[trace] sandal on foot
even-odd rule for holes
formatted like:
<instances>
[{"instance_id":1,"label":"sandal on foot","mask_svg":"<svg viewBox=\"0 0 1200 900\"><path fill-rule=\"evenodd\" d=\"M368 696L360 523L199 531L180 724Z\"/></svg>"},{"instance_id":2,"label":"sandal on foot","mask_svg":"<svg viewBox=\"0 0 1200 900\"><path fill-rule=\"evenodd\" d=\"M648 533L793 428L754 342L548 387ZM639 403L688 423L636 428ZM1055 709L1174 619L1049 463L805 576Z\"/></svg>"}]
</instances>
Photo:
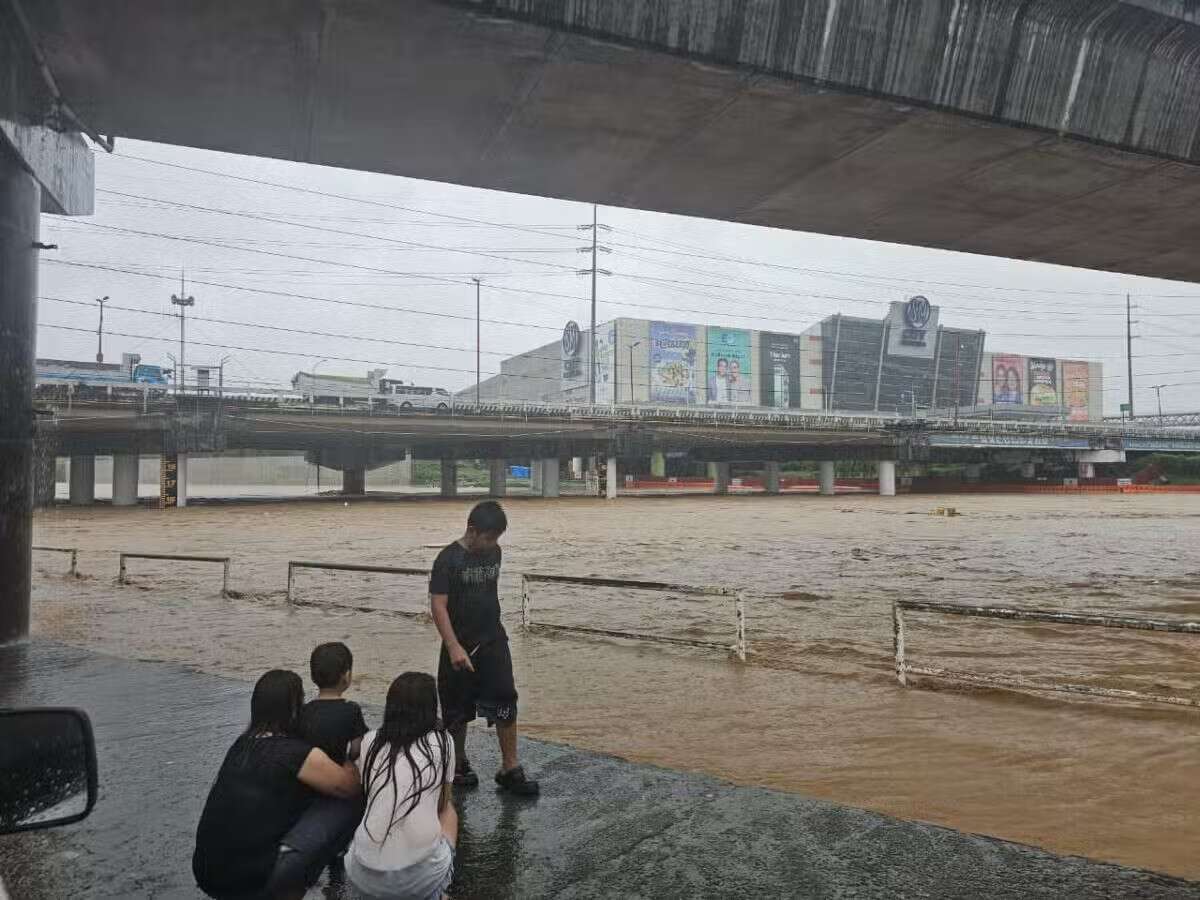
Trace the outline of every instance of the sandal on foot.
<instances>
[{"instance_id":1,"label":"sandal on foot","mask_svg":"<svg viewBox=\"0 0 1200 900\"><path fill-rule=\"evenodd\" d=\"M539 794L539 782L528 779L522 766L518 766L507 772L498 772L495 776L495 782L503 789L513 794L521 796L534 796Z\"/></svg>"}]
</instances>

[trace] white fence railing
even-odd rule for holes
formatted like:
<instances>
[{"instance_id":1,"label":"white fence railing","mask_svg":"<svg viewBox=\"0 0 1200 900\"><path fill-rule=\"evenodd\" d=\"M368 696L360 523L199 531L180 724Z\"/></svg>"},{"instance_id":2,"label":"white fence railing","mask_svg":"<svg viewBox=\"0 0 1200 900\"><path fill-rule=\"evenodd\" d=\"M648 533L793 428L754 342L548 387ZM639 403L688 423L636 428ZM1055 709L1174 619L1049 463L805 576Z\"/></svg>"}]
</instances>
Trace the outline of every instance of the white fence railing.
<instances>
[{"instance_id":1,"label":"white fence railing","mask_svg":"<svg viewBox=\"0 0 1200 900\"><path fill-rule=\"evenodd\" d=\"M429 577L430 571L426 569L350 563L333 563L309 561L289 561L287 579L287 602L292 605L303 605L334 609L342 609L359 612L373 612L427 620L428 614L423 611L402 610L337 603L327 601L299 600L296 595L295 582L295 570L302 569L389 574L393 575Z\"/></svg>"},{"instance_id":2,"label":"white fence railing","mask_svg":"<svg viewBox=\"0 0 1200 900\"><path fill-rule=\"evenodd\" d=\"M900 600L893 603L893 619L895 670L899 684L907 686L909 674L930 677L994 688L1065 693L1193 707L1200 707L1200 700L1089 685L1048 683L1010 674L995 675L958 671L942 667L913 665L907 661L905 612L919 612L991 619L1025 621L1185 634L1200 634L1200 622L1174 622L1129 617L1079 614L1037 610L977 606L906 600Z\"/></svg>"},{"instance_id":3,"label":"white fence railing","mask_svg":"<svg viewBox=\"0 0 1200 900\"><path fill-rule=\"evenodd\" d=\"M599 578L529 573L523 573L522 578L522 624L524 628L561 631L732 651L741 661L745 661L747 652L745 605L745 593L741 590L709 586L699 586L610 578ZM581 626L533 622L530 585L535 583L551 583L663 592L695 596L730 597L734 602L735 630L733 645L719 642Z\"/></svg>"},{"instance_id":4,"label":"white fence railing","mask_svg":"<svg viewBox=\"0 0 1200 900\"><path fill-rule=\"evenodd\" d=\"M77 565L78 552L77 548L65 548L45 546L33 546L31 549L38 552L43 552L63 554L69 554L69 567L68 574L74 576L78 576Z\"/></svg>"},{"instance_id":5,"label":"white fence railing","mask_svg":"<svg viewBox=\"0 0 1200 900\"><path fill-rule=\"evenodd\" d=\"M222 596L229 596L230 556L215 556L137 552L120 552L119 559L118 584L127 584L127 559L141 559L167 561L179 561L193 563L208 563L219 564L223 565Z\"/></svg>"}]
</instances>

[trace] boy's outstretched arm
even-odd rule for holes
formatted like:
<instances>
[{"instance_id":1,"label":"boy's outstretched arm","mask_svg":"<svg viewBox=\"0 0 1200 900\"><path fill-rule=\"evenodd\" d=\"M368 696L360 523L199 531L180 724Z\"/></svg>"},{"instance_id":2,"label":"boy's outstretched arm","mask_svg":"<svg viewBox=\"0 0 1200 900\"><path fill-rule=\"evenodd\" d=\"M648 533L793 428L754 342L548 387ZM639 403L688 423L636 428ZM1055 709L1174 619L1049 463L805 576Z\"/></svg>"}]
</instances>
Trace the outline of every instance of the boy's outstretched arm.
<instances>
[{"instance_id":1,"label":"boy's outstretched arm","mask_svg":"<svg viewBox=\"0 0 1200 900\"><path fill-rule=\"evenodd\" d=\"M431 594L431 612L436 627L446 647L450 662L453 668L475 671L470 657L460 643L455 635L448 611L448 594Z\"/></svg>"}]
</instances>

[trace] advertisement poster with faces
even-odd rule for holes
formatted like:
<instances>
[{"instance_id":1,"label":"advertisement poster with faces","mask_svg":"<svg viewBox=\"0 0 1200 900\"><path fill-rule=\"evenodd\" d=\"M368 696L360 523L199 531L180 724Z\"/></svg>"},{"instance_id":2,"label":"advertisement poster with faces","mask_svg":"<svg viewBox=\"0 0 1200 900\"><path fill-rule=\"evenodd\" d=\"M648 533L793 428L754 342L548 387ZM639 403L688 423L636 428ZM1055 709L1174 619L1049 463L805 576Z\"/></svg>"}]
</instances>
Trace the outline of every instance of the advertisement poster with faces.
<instances>
[{"instance_id":1,"label":"advertisement poster with faces","mask_svg":"<svg viewBox=\"0 0 1200 900\"><path fill-rule=\"evenodd\" d=\"M751 344L749 331L711 327L707 331L707 383L706 402L713 405L749 405L752 401L752 383Z\"/></svg>"},{"instance_id":2,"label":"advertisement poster with faces","mask_svg":"<svg viewBox=\"0 0 1200 900\"><path fill-rule=\"evenodd\" d=\"M1025 361L1022 357L1011 355L997 355L992 358L992 404L1002 404L1023 405L1025 401L1024 385Z\"/></svg>"},{"instance_id":3,"label":"advertisement poster with faces","mask_svg":"<svg viewBox=\"0 0 1200 900\"><path fill-rule=\"evenodd\" d=\"M1063 362L1062 367L1065 404L1068 410L1069 421L1080 422L1088 421L1089 415L1090 375L1089 364L1085 362Z\"/></svg>"},{"instance_id":4,"label":"advertisement poster with faces","mask_svg":"<svg viewBox=\"0 0 1200 900\"><path fill-rule=\"evenodd\" d=\"M1028 363L1028 401L1031 406L1044 407L1060 407L1057 377L1057 363L1056 359L1040 358L1029 358Z\"/></svg>"},{"instance_id":5,"label":"advertisement poster with faces","mask_svg":"<svg viewBox=\"0 0 1200 900\"><path fill-rule=\"evenodd\" d=\"M697 400L697 387L696 368L698 352L697 327L689 325L655 322L650 324L650 400L654 403L679 404L695 404Z\"/></svg>"}]
</instances>

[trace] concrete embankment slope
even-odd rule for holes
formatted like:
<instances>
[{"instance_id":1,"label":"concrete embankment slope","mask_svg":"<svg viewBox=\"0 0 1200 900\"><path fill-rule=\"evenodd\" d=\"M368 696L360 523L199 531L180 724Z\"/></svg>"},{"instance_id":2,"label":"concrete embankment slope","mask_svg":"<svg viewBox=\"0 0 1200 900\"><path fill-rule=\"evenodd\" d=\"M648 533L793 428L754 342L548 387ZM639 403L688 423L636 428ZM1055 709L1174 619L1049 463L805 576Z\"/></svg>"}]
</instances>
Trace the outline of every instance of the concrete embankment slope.
<instances>
[{"instance_id":1,"label":"concrete embankment slope","mask_svg":"<svg viewBox=\"0 0 1200 900\"><path fill-rule=\"evenodd\" d=\"M508 800L486 786L465 795L456 898L804 897L1173 898L1200 897L1200 885L1155 874L1066 856L764 789L735 787L708 777L634 764L560 745L527 740L522 748L527 764L542 780L545 795L535 802ZM224 751L247 719L250 684L191 671L170 664L129 661L47 641L0 648L0 706L71 704L88 709L96 726L101 772L101 799L91 818L75 827L0 839L0 868L14 898L197 897L190 873L192 835L204 797ZM481 772L494 769L494 741L476 731L473 754ZM342 897L340 886L327 884L310 896ZM1030 799L1030 816L1037 816L1036 798Z\"/></svg>"}]
</instances>

